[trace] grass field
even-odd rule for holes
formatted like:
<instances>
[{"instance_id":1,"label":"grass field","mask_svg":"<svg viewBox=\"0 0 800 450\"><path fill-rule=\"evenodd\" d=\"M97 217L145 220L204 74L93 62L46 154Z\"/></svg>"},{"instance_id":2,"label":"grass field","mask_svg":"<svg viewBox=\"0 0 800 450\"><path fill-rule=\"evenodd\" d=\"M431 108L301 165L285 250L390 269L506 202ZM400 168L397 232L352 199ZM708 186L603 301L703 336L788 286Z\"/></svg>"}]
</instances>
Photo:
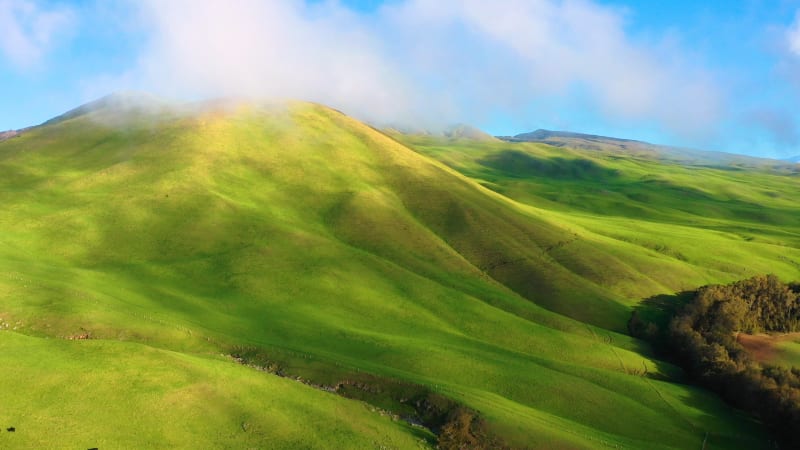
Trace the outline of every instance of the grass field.
<instances>
[{"instance_id":1,"label":"grass field","mask_svg":"<svg viewBox=\"0 0 800 450\"><path fill-rule=\"evenodd\" d=\"M657 292L672 293L711 283L723 283L761 273L774 273L787 281L800 275L800 206L790 194L800 184L800 169L791 172L762 169L721 168L704 166L680 166L656 158L625 156L612 152L558 148L540 144L446 140L423 136L396 136L422 153L437 159L495 191L520 203L533 214L569 229L580 237L551 256L562 265L585 280L610 290L617 301L630 300L631 304ZM591 322L594 318L580 316L569 302L544 302L549 308Z\"/></svg>"},{"instance_id":2,"label":"grass field","mask_svg":"<svg viewBox=\"0 0 800 450\"><path fill-rule=\"evenodd\" d=\"M800 339L796 339L794 340L781 342L777 346L777 352L776 359L772 361L785 366L796 367L800 367L800 343Z\"/></svg>"},{"instance_id":3,"label":"grass field","mask_svg":"<svg viewBox=\"0 0 800 450\"><path fill-rule=\"evenodd\" d=\"M252 447L289 448L329 447L347 448L427 448L431 437L422 430L380 414L364 403L344 400L334 394L323 392L284 378L266 376L221 357L199 357L157 349L139 344L113 341L70 341L29 337L13 332L4 332L0 338L0 358L5 388L0 393L0 427L0 447L9 448L244 448ZM15 427L14 433L5 430Z\"/></svg>"},{"instance_id":4,"label":"grass field","mask_svg":"<svg viewBox=\"0 0 800 450\"><path fill-rule=\"evenodd\" d=\"M703 391L680 383L680 370L652 357L646 345L624 334L631 307L647 297L766 272L797 279L800 256L800 211L791 197L800 180L793 175L672 166L664 162L595 155L537 145L460 141L383 134L336 111L310 104L269 105L218 103L188 113L165 108L124 108L111 103L87 109L0 144L0 278L1 358L16 368L4 380L2 422L18 421L20 434L0 434L10 447L78 445L182 446L205 441L221 447L415 447L432 435L375 413L362 404L242 366L220 356L242 347L257 349L292 375L329 385L360 373L422 386L474 409L512 446L571 448L699 448L759 448L767 441L762 429ZM86 412L81 398L102 398L114 413ZM177 402L192 412L205 405L204 414L169 410ZM129 432L124 423L139 424L148 432ZM260 434L242 431L244 416ZM151 384L127 383L140 375ZM64 340L84 334L92 340Z\"/></svg>"}]
</instances>

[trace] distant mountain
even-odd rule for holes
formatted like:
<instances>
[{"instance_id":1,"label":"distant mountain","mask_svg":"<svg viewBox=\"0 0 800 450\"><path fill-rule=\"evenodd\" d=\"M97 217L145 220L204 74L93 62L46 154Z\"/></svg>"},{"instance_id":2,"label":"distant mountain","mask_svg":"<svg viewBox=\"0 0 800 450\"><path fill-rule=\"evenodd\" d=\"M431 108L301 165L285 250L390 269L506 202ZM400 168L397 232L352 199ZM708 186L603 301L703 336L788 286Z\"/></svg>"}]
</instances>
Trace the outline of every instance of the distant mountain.
<instances>
[{"instance_id":1,"label":"distant mountain","mask_svg":"<svg viewBox=\"0 0 800 450\"><path fill-rule=\"evenodd\" d=\"M459 124L450 127L443 132L444 136L453 139L460 139L484 141L491 141L496 140L496 138L475 127L464 124Z\"/></svg>"},{"instance_id":2,"label":"distant mountain","mask_svg":"<svg viewBox=\"0 0 800 450\"><path fill-rule=\"evenodd\" d=\"M441 138L446 138L450 140L497 141L499 139L473 126L465 124L455 124L439 130L434 130L423 128L417 128L405 126L392 126L381 130L389 135L393 135L402 134L400 135Z\"/></svg>"},{"instance_id":3,"label":"distant mountain","mask_svg":"<svg viewBox=\"0 0 800 450\"><path fill-rule=\"evenodd\" d=\"M791 162L796 163L800 163L800 155L796 155L796 156L785 158L785 160Z\"/></svg>"},{"instance_id":4,"label":"distant mountain","mask_svg":"<svg viewBox=\"0 0 800 450\"><path fill-rule=\"evenodd\" d=\"M538 130L513 136L498 136L499 139L509 142L525 142L542 143L554 146L623 154L642 158L662 160L686 165L731 168L745 168L794 169L785 162L797 162L792 160L780 160L761 158L715 151L708 151L661 145L635 140L572 132L538 129Z\"/></svg>"},{"instance_id":5,"label":"distant mountain","mask_svg":"<svg viewBox=\"0 0 800 450\"><path fill-rule=\"evenodd\" d=\"M564 131L554 131L541 129L532 132L524 133L513 136L498 136L499 139L515 142L534 142L550 140L555 140L560 138L573 139L579 139L589 141L627 143L644 143L639 141L596 135L580 133Z\"/></svg>"}]
</instances>

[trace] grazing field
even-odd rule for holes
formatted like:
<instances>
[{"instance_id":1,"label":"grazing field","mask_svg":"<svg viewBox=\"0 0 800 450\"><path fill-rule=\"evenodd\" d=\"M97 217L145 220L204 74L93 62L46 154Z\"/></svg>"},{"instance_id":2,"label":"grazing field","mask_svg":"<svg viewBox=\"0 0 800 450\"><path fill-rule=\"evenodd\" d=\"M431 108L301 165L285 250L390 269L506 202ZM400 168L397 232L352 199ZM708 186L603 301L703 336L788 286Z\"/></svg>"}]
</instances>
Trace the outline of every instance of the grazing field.
<instances>
[{"instance_id":1,"label":"grazing field","mask_svg":"<svg viewBox=\"0 0 800 450\"><path fill-rule=\"evenodd\" d=\"M272 448L428 448L431 436L422 430L380 414L364 403L347 400L284 378L264 376L252 369L234 364L222 357L197 357L128 342L83 340L70 341L30 337L5 331L0 337L0 360L2 364L4 389L0 390L0 448L240 448L268 446Z\"/></svg>"},{"instance_id":2,"label":"grazing field","mask_svg":"<svg viewBox=\"0 0 800 450\"><path fill-rule=\"evenodd\" d=\"M800 262L800 207L791 199L800 182L792 173L678 167L664 162L581 152L538 145L386 135L337 111L313 104L270 105L220 102L182 111L156 102L124 107L110 98L0 143L0 323L4 365L18 366L7 377L0 420L19 422L19 434L0 433L2 446L97 446L98 439L134 446L207 440L220 446L379 447L411 448L436 441L431 433L384 417L359 403L239 365L224 356L245 348L276 368L273 372L332 387L369 374L379 381L363 390L379 394L393 383L420 386L479 413L489 430L510 446L538 448L760 448L768 441L760 427L705 391L684 384L679 368L653 358L648 345L624 334L632 306L649 297L764 272L795 279ZM104 399L111 413L86 412L80 398ZM127 432L125 423L140 424L146 432ZM262 434L241 430L245 419Z\"/></svg>"},{"instance_id":3,"label":"grazing field","mask_svg":"<svg viewBox=\"0 0 800 450\"><path fill-rule=\"evenodd\" d=\"M588 284L594 283L610 291L616 301L632 305L655 293L673 293L715 283L725 283L758 274L772 273L787 281L797 278L800 272L800 207L791 194L800 184L800 166L764 160L762 166L751 167L700 165L678 165L651 155L625 155L615 151L569 149L539 144L457 140L423 136L395 136L413 148L476 180L488 188L518 202L520 207L543 219L571 230L578 238L550 253L553 258ZM580 305L549 299L539 303L559 312L591 322L598 319L581 313L588 306Z\"/></svg>"}]
</instances>

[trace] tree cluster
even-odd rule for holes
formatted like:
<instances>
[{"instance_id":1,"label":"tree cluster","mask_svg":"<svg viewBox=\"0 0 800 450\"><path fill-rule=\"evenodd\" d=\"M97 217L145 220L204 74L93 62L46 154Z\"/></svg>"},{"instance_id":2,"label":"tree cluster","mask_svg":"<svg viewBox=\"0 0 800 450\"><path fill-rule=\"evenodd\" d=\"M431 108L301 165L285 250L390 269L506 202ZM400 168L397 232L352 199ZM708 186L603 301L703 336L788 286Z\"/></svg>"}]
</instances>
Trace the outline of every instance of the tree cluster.
<instances>
[{"instance_id":1,"label":"tree cluster","mask_svg":"<svg viewBox=\"0 0 800 450\"><path fill-rule=\"evenodd\" d=\"M800 448L800 434L795 431L800 429L800 369L771 366L755 362L737 340L737 333L792 332L800 330L800 285L785 285L774 275L754 277L725 286L707 286L699 289L689 303L673 317L666 331L654 337L654 329L635 315L629 324L632 334L659 340L666 350L682 364L689 374L702 384L720 394L727 402L754 415L774 431L782 443L789 448Z\"/></svg>"},{"instance_id":2,"label":"tree cluster","mask_svg":"<svg viewBox=\"0 0 800 450\"><path fill-rule=\"evenodd\" d=\"M699 289L694 301L690 303L682 316L686 320L697 319L692 328L705 333L718 331L754 333L765 332L792 332L800 330L800 304L797 293L788 285L784 284L776 277L772 275L754 277L725 286L707 286Z\"/></svg>"}]
</instances>

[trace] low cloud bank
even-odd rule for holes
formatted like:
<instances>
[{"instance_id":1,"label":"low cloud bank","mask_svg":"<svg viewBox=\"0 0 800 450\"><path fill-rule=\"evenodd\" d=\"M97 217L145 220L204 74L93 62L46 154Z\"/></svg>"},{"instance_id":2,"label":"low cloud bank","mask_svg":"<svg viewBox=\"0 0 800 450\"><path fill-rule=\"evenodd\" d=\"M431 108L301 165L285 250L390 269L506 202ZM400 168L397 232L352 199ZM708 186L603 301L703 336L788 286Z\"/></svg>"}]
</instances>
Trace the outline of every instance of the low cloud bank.
<instances>
[{"instance_id":1,"label":"low cloud bank","mask_svg":"<svg viewBox=\"0 0 800 450\"><path fill-rule=\"evenodd\" d=\"M668 131L689 135L705 132L719 120L723 97L711 76L688 64L682 50L668 41L639 43L626 32L626 11L585 1L530 0L395 0L369 13L357 12L335 1L314 2L238 0L232 3L212 0L147 0L133 4L149 37L136 66L124 78L140 80L140 87L170 94L205 96L244 96L298 98L327 103L374 122L434 126L455 122L480 122L495 112L512 113L561 96L572 96L614 121L639 120L661 123Z\"/></svg>"}]
</instances>

